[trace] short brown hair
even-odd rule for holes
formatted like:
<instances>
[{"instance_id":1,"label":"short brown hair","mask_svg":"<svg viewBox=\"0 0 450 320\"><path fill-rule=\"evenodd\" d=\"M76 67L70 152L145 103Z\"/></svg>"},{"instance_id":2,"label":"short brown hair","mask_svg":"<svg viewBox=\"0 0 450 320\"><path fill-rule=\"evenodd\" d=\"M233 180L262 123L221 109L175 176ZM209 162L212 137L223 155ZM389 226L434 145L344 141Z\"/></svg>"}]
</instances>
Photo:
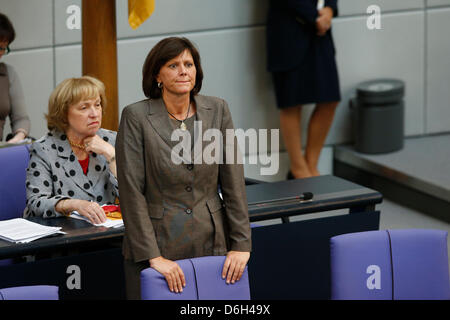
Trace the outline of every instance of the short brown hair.
<instances>
[{"instance_id":1,"label":"short brown hair","mask_svg":"<svg viewBox=\"0 0 450 320\"><path fill-rule=\"evenodd\" d=\"M99 95L101 100L102 109L102 113L105 114L106 103L105 86L101 81L93 77L88 76L84 76L80 78L71 78L63 80L53 91L49 97L48 112L45 116L47 120L47 126L49 130L57 130L63 132L67 129L69 124L67 118L68 112L68 108L72 105L86 99L92 99Z\"/></svg>"},{"instance_id":2,"label":"short brown hair","mask_svg":"<svg viewBox=\"0 0 450 320\"><path fill-rule=\"evenodd\" d=\"M170 37L162 40L154 46L147 56L143 68L143 76L142 85L144 94L148 98L157 99L161 97L162 93L161 89L158 86L156 79L161 69L164 65L168 61L176 57L186 50L189 50L193 58L196 69L196 74L195 85L190 94L192 97L200 92L202 84L203 76L199 52L191 42L187 38L181 37Z\"/></svg>"},{"instance_id":3,"label":"short brown hair","mask_svg":"<svg viewBox=\"0 0 450 320\"><path fill-rule=\"evenodd\" d=\"M1 13L0 14L0 40L4 40L8 41L8 44L10 44L14 41L15 37L15 31L13 26L11 22L7 16Z\"/></svg>"}]
</instances>

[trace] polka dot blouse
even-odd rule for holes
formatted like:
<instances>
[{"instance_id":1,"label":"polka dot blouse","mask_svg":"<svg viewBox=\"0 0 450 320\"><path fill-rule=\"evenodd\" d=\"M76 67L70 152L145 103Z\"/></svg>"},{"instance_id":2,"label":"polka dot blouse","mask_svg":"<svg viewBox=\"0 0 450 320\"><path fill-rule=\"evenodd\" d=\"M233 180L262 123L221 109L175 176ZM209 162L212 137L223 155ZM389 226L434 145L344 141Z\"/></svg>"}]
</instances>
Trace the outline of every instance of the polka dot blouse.
<instances>
[{"instance_id":1,"label":"polka dot blouse","mask_svg":"<svg viewBox=\"0 0 450 320\"><path fill-rule=\"evenodd\" d=\"M26 187L27 193L27 206L24 212L24 217L33 216L41 216L48 218L61 216L61 214L55 211L55 204L62 199L78 199L98 202L100 205L114 203L115 199L119 196L117 180L110 171L108 163L104 157L94 153L90 154L88 171L86 175L72 150L65 134L57 131L53 131L34 142L30 150L30 159L27 171ZM96 133L107 142L114 146L117 132L101 129Z\"/></svg>"}]
</instances>

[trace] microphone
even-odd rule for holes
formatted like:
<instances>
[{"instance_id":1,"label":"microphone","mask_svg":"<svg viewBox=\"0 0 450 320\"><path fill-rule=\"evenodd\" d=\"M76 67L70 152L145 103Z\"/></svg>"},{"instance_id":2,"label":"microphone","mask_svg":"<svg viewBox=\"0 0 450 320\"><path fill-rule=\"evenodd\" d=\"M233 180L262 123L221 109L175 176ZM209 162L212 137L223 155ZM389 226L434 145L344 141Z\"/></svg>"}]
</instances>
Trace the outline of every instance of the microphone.
<instances>
[{"instance_id":1,"label":"microphone","mask_svg":"<svg viewBox=\"0 0 450 320\"><path fill-rule=\"evenodd\" d=\"M265 207L276 203L286 202L291 203L296 203L297 201L301 203L304 202L308 202L313 200L313 193L311 192L305 192L300 195L281 198L272 199L253 203L250 203L249 206Z\"/></svg>"},{"instance_id":2,"label":"microphone","mask_svg":"<svg viewBox=\"0 0 450 320\"><path fill-rule=\"evenodd\" d=\"M301 202L306 201L312 201L313 197L313 193L309 192L305 192L300 196L298 196L298 198Z\"/></svg>"}]
</instances>

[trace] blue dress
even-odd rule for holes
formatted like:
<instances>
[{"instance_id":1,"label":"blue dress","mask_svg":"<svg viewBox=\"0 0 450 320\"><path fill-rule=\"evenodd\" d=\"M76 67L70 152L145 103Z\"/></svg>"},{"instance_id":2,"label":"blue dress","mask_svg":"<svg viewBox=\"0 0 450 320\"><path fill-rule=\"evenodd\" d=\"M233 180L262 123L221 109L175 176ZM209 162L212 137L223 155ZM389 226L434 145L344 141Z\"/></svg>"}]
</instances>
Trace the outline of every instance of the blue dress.
<instances>
[{"instance_id":1,"label":"blue dress","mask_svg":"<svg viewBox=\"0 0 450 320\"><path fill-rule=\"evenodd\" d=\"M338 72L335 57L335 49L332 36L331 29L323 36L316 36L315 22L318 16L317 0L271 0L269 9L267 25L267 70L272 72L278 108L286 108L303 104L338 101L341 99ZM324 5L332 8L336 17L337 14L337 0L326 0Z\"/></svg>"}]
</instances>

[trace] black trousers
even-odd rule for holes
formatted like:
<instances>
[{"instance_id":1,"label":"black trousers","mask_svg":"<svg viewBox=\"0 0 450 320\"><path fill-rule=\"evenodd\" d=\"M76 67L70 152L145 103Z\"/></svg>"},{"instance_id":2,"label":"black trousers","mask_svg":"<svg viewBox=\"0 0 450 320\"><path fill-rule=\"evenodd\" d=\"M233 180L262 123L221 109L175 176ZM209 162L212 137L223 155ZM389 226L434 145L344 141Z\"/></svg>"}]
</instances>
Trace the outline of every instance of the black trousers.
<instances>
[{"instance_id":1,"label":"black trousers","mask_svg":"<svg viewBox=\"0 0 450 320\"><path fill-rule=\"evenodd\" d=\"M149 267L149 262L147 261L137 262L137 263L131 260L125 259L124 260L125 286L126 286L126 296L127 300L141 300L141 282L140 275L141 271Z\"/></svg>"}]
</instances>

